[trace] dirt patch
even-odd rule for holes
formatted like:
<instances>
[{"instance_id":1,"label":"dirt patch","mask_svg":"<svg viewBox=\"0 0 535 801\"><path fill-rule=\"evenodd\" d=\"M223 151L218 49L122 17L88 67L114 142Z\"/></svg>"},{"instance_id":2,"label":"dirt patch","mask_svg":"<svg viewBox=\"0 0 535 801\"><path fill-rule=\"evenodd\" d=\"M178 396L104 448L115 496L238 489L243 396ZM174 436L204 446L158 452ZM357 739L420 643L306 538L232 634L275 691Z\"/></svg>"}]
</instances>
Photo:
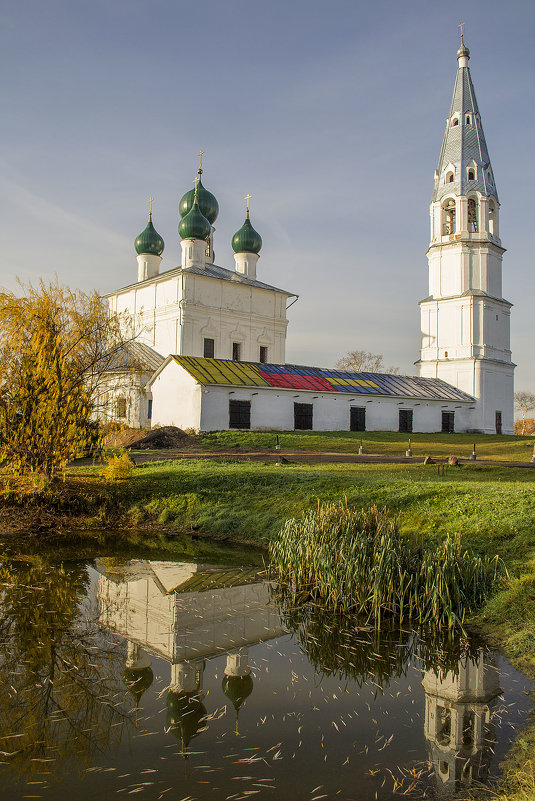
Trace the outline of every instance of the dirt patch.
<instances>
[{"instance_id":1,"label":"dirt patch","mask_svg":"<svg viewBox=\"0 0 535 801\"><path fill-rule=\"evenodd\" d=\"M141 429L125 429L111 433L107 436L104 443L105 447L110 447L131 448L137 450L172 449L180 449L193 445L196 441L195 437L187 434L180 428L173 426L163 426L149 431Z\"/></svg>"}]
</instances>

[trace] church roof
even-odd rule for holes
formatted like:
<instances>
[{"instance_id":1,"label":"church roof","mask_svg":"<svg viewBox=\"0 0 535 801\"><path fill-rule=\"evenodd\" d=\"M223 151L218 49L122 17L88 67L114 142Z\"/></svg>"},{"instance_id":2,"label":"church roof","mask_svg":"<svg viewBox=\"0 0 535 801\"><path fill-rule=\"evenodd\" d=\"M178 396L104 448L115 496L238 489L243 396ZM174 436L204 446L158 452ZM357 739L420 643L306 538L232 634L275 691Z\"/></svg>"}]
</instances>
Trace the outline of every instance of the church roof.
<instances>
[{"instance_id":1,"label":"church roof","mask_svg":"<svg viewBox=\"0 0 535 801\"><path fill-rule=\"evenodd\" d=\"M107 370L135 370L152 373L162 365L164 358L150 347L141 342L133 340L125 343L114 353Z\"/></svg>"},{"instance_id":2,"label":"church roof","mask_svg":"<svg viewBox=\"0 0 535 801\"><path fill-rule=\"evenodd\" d=\"M468 48L464 46L458 50L459 66L457 72L451 105L438 164L432 201L440 200L444 196L452 193L465 195L472 191L480 192L485 196L497 196L493 175L470 70L467 64L469 56ZM444 183L444 174L450 164L455 168L454 181ZM471 165L475 167L475 176L473 180L468 180L468 169Z\"/></svg>"},{"instance_id":3,"label":"church roof","mask_svg":"<svg viewBox=\"0 0 535 801\"><path fill-rule=\"evenodd\" d=\"M402 398L474 402L474 398L440 379L386 374L343 371L288 364L270 364L246 362L218 359L172 355L166 360L165 364L172 360L185 369L195 380L204 385L248 386L281 388L283 389L338 392L371 396L386 396Z\"/></svg>"},{"instance_id":4,"label":"church roof","mask_svg":"<svg viewBox=\"0 0 535 801\"><path fill-rule=\"evenodd\" d=\"M217 279L230 281L237 283L282 293L290 297L298 297L296 294L254 279L249 278L235 271L224 268L214 264L207 264L204 268L200 267L174 268L161 273L144 281L138 281L114 291L103 295L103 297L109 297L117 295L118 293L135 287L139 287L178 275L191 273Z\"/></svg>"}]
</instances>

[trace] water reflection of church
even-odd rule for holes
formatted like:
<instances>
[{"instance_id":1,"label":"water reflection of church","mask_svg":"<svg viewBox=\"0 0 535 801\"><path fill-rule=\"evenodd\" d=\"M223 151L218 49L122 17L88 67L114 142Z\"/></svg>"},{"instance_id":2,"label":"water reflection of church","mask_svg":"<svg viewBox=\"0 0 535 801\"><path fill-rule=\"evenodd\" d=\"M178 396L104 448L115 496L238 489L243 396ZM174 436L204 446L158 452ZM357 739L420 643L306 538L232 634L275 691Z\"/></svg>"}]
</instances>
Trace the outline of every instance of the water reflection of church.
<instances>
[{"instance_id":1,"label":"water reflection of church","mask_svg":"<svg viewBox=\"0 0 535 801\"><path fill-rule=\"evenodd\" d=\"M439 797L451 797L463 787L467 787L474 782L484 782L487 778L495 740L493 726L493 710L496 705L496 700L501 692L497 668L480 650L475 657L461 659L456 672L450 671L444 674L429 670L425 672L422 683L425 693L425 734L428 745L430 760L434 768Z\"/></svg>"},{"instance_id":2,"label":"water reflection of church","mask_svg":"<svg viewBox=\"0 0 535 801\"><path fill-rule=\"evenodd\" d=\"M236 711L236 727L240 707L253 690L253 679L249 665L249 647L285 634L277 604L272 603L269 583L257 580L257 571L178 562L132 561L120 563L103 560L99 564L99 620L104 629L121 635L127 642L127 658L123 678L137 704L154 679L151 664L152 656L161 657L170 664L170 679L167 700L166 729L181 741L184 756L191 740L203 731L208 713L204 703L203 677L207 660L226 654L221 702L231 701ZM425 736L436 779L437 795L444 798L452 797L462 787L486 779L493 753L493 709L500 691L497 669L482 650L472 657L464 656L453 671L424 670L422 684L425 695ZM362 679L369 678L368 666L362 665Z\"/></svg>"},{"instance_id":3,"label":"water reflection of church","mask_svg":"<svg viewBox=\"0 0 535 801\"><path fill-rule=\"evenodd\" d=\"M171 673L167 702L167 729L181 740L183 751L203 727L207 714L204 704L203 678L206 660L227 654L221 691L236 709L236 727L239 708L253 690L253 680L248 662L248 649L252 645L272 639L284 633L277 606L270 604L270 589L267 582L257 582L257 571L178 562L134 561L119 563L102 561L98 564L99 574L98 594L100 623L104 629L122 635L128 642L124 679L137 704L152 682L151 654L170 662Z\"/></svg>"}]
</instances>

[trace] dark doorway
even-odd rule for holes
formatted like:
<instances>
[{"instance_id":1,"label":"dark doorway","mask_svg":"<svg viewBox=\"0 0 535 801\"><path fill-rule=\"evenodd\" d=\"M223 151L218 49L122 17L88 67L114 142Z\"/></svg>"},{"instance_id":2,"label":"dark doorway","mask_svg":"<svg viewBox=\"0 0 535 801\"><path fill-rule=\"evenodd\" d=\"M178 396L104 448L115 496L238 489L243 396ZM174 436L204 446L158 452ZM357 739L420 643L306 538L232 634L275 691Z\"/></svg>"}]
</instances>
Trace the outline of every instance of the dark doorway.
<instances>
[{"instance_id":1,"label":"dark doorway","mask_svg":"<svg viewBox=\"0 0 535 801\"><path fill-rule=\"evenodd\" d=\"M500 411L496 411L495 414L495 422L496 434L502 434L502 412Z\"/></svg>"},{"instance_id":2,"label":"dark doorway","mask_svg":"<svg viewBox=\"0 0 535 801\"><path fill-rule=\"evenodd\" d=\"M366 409L362 407L350 407L350 431L365 431L366 427L365 423Z\"/></svg>"},{"instance_id":3,"label":"dark doorway","mask_svg":"<svg viewBox=\"0 0 535 801\"><path fill-rule=\"evenodd\" d=\"M412 433L413 429L413 410L403 409L399 409L399 432L406 433Z\"/></svg>"},{"instance_id":4,"label":"dark doorway","mask_svg":"<svg viewBox=\"0 0 535 801\"><path fill-rule=\"evenodd\" d=\"M442 427L441 429L443 433L454 433L454 421L455 413L452 411L442 411Z\"/></svg>"},{"instance_id":5,"label":"dark doorway","mask_svg":"<svg viewBox=\"0 0 535 801\"><path fill-rule=\"evenodd\" d=\"M250 429L250 421L251 401L229 400L229 428Z\"/></svg>"},{"instance_id":6,"label":"dark doorway","mask_svg":"<svg viewBox=\"0 0 535 801\"><path fill-rule=\"evenodd\" d=\"M313 426L313 404L298 403L294 403L294 430L312 430Z\"/></svg>"},{"instance_id":7,"label":"dark doorway","mask_svg":"<svg viewBox=\"0 0 535 801\"><path fill-rule=\"evenodd\" d=\"M205 358L214 358L215 350L215 340L212 338L204 338L204 349L203 354Z\"/></svg>"}]
</instances>

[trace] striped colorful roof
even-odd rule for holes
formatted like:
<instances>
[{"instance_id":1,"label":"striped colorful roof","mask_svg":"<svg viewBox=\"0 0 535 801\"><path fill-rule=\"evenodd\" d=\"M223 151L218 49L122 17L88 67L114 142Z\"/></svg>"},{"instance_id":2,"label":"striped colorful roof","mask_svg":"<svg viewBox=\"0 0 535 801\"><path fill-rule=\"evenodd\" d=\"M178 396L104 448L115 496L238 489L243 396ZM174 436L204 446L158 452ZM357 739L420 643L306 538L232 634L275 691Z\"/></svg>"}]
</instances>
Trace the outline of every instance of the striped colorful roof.
<instances>
[{"instance_id":1,"label":"striped colorful roof","mask_svg":"<svg viewBox=\"0 0 535 801\"><path fill-rule=\"evenodd\" d=\"M288 364L283 365L256 363L198 357L178 356L174 355L173 360L187 371L195 380L204 385L249 386L266 387L327 392L342 392L354 394L405 397L436 400L465 401L474 402L472 397L440 379L415 377L376 373L363 373L333 370Z\"/></svg>"}]
</instances>

